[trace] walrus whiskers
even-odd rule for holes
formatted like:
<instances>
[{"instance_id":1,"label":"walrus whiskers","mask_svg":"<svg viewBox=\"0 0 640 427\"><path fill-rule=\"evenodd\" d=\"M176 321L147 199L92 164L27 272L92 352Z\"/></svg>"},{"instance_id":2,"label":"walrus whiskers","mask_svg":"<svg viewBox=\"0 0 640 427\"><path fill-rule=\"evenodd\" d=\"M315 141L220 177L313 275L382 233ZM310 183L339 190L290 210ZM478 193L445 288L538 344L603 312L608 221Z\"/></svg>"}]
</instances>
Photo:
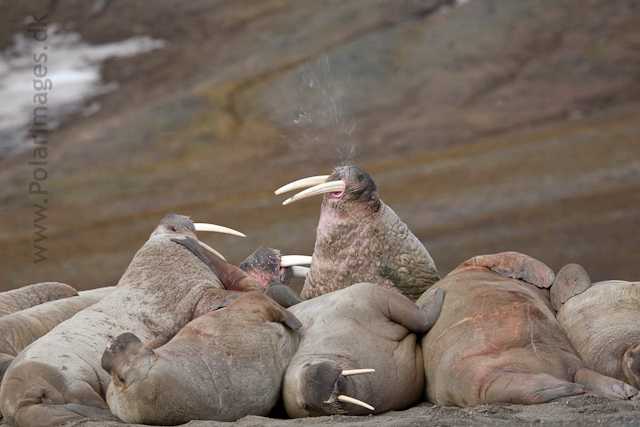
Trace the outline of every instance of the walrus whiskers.
<instances>
[{"instance_id":1,"label":"walrus whiskers","mask_svg":"<svg viewBox=\"0 0 640 427\"><path fill-rule=\"evenodd\" d=\"M302 200L302 199L326 193L338 192L340 193L344 191L346 183L342 180L333 181L322 183L307 189L296 194L283 202L283 205L286 205L296 201Z\"/></svg>"},{"instance_id":2,"label":"walrus whiskers","mask_svg":"<svg viewBox=\"0 0 640 427\"><path fill-rule=\"evenodd\" d=\"M330 175L323 175L319 176L314 176L306 178L301 179L290 183L276 190L275 193L277 195L296 190L310 187L326 182Z\"/></svg>"},{"instance_id":3,"label":"walrus whiskers","mask_svg":"<svg viewBox=\"0 0 640 427\"><path fill-rule=\"evenodd\" d=\"M376 409L372 406L366 403L354 398L344 395L337 395L337 400L342 402L349 403L363 407L372 411Z\"/></svg>"}]
</instances>

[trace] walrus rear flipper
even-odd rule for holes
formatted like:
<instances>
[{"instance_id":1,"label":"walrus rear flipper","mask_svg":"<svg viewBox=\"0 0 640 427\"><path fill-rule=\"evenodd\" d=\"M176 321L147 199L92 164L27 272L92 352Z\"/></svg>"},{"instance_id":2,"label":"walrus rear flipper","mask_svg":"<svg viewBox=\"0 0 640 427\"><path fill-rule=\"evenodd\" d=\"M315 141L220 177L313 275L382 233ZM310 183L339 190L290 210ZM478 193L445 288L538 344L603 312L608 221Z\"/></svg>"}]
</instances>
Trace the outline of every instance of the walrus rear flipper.
<instances>
[{"instance_id":1,"label":"walrus rear flipper","mask_svg":"<svg viewBox=\"0 0 640 427\"><path fill-rule=\"evenodd\" d=\"M265 295L270 297L284 308L288 308L299 303L303 301L301 297L290 287L276 282L271 282L265 293Z\"/></svg>"},{"instance_id":2,"label":"walrus rear flipper","mask_svg":"<svg viewBox=\"0 0 640 427\"><path fill-rule=\"evenodd\" d=\"M573 296L580 294L588 289L591 285L590 277L583 267L577 264L568 264L559 271L550 290L550 296L551 302L555 310L559 311L562 305Z\"/></svg>"},{"instance_id":3,"label":"walrus rear flipper","mask_svg":"<svg viewBox=\"0 0 640 427\"><path fill-rule=\"evenodd\" d=\"M520 404L537 404L549 402L558 398L574 396L585 394L585 392L580 385L559 379L548 374L506 373L501 373L495 380L491 381L484 391L485 398L482 403L505 402Z\"/></svg>"},{"instance_id":4,"label":"walrus rear flipper","mask_svg":"<svg viewBox=\"0 0 640 427\"><path fill-rule=\"evenodd\" d=\"M640 399L638 390L622 381L598 373L586 368L578 370L574 377L574 381L582 385L584 389L598 394L610 399L617 399L628 400L626 399L636 400Z\"/></svg>"},{"instance_id":5,"label":"walrus rear flipper","mask_svg":"<svg viewBox=\"0 0 640 427\"><path fill-rule=\"evenodd\" d=\"M553 284L555 275L551 269L542 262L527 255L516 252L504 252L496 254L476 256L468 260L461 264L448 275L450 275L475 267L482 267L493 271L505 277L522 280L539 288L548 288Z\"/></svg>"},{"instance_id":6,"label":"walrus rear flipper","mask_svg":"<svg viewBox=\"0 0 640 427\"><path fill-rule=\"evenodd\" d=\"M375 286L376 299L382 312L392 321L399 324L416 333L426 333L433 327L439 316L442 306L444 298L444 291L439 287L421 307L417 305L406 297L398 292L382 286Z\"/></svg>"},{"instance_id":7,"label":"walrus rear flipper","mask_svg":"<svg viewBox=\"0 0 640 427\"><path fill-rule=\"evenodd\" d=\"M94 407L77 404L49 405L47 404L35 404L20 408L10 425L17 427L48 427L59 426L74 421L81 421L85 420L98 421L112 421L121 422L121 420L107 410Z\"/></svg>"},{"instance_id":8,"label":"walrus rear flipper","mask_svg":"<svg viewBox=\"0 0 640 427\"><path fill-rule=\"evenodd\" d=\"M210 256L194 238L186 237L183 239L171 238L171 241L183 245L193 253L211 269L218 277L226 289L235 291L246 292L260 289L258 287L244 271L218 258Z\"/></svg>"}]
</instances>

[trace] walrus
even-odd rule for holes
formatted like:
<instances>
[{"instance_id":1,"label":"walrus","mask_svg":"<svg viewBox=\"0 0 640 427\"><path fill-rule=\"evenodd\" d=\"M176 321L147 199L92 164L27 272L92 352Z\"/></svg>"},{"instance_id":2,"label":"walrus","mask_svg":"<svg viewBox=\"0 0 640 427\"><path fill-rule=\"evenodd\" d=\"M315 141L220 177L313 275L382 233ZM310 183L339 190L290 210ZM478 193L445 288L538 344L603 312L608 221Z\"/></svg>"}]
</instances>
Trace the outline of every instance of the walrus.
<instances>
[{"instance_id":1,"label":"walrus","mask_svg":"<svg viewBox=\"0 0 640 427\"><path fill-rule=\"evenodd\" d=\"M308 273L309 269L303 266L311 264L311 257L299 255L283 255L279 250L261 246L242 262L239 266L241 270L245 271L262 292L269 296L285 308L288 308L302 301L302 298L289 286L293 277L306 277Z\"/></svg>"},{"instance_id":2,"label":"walrus","mask_svg":"<svg viewBox=\"0 0 640 427\"><path fill-rule=\"evenodd\" d=\"M630 282L618 280L603 281L592 284L588 274L580 265L571 264L564 267L558 274L552 288L553 302L558 309L557 318L578 354L588 367L601 374L616 378L637 388L640 387L640 316L640 282Z\"/></svg>"},{"instance_id":3,"label":"walrus","mask_svg":"<svg viewBox=\"0 0 640 427\"><path fill-rule=\"evenodd\" d=\"M99 302L81 311L71 318L57 326L18 355L6 372L0 392L0 407L8 423L15 427L49 426L86 418L103 419L114 419L104 399L104 393L111 381L109 375L101 369L100 358L109 341L115 336L131 331L143 341L158 346L172 337L191 320L224 304L228 294L237 296L238 292L224 290L226 281L242 281L246 273L236 274L240 270L223 262L205 264L186 244L201 248L195 230L226 231L213 225L194 224L188 217L171 213L162 219L148 240L136 254L113 292ZM217 275L210 266L219 270Z\"/></svg>"},{"instance_id":4,"label":"walrus","mask_svg":"<svg viewBox=\"0 0 640 427\"><path fill-rule=\"evenodd\" d=\"M271 299L257 291L242 294L226 308L208 313L190 322L167 344L155 350L143 344L134 334L128 333L119 336L110 342L102 357L102 366L110 375L111 381L105 397L111 411L122 420L128 423L175 425L197 420L234 421L247 415L267 415L280 398L283 374L299 343L301 324L294 316Z\"/></svg>"},{"instance_id":5,"label":"walrus","mask_svg":"<svg viewBox=\"0 0 640 427\"><path fill-rule=\"evenodd\" d=\"M293 418L338 414L357 415L374 414L408 407L420 399L423 392L425 382L422 353L417 335L427 332L437 320L444 297L442 289L434 290L433 296L420 307L401 294L384 286L368 283L359 283L298 304L289 310L303 323L304 333L297 351L285 373L283 384L283 399L287 414Z\"/></svg>"},{"instance_id":6,"label":"walrus","mask_svg":"<svg viewBox=\"0 0 640 427\"><path fill-rule=\"evenodd\" d=\"M0 383L6 370L13 359L26 347L47 333L57 325L70 318L78 312L96 303L113 291L114 287L109 287L86 291L81 291L79 295L48 302L4 316L0 318Z\"/></svg>"},{"instance_id":7,"label":"walrus","mask_svg":"<svg viewBox=\"0 0 640 427\"><path fill-rule=\"evenodd\" d=\"M286 185L275 191L279 194L302 188L310 187L286 200L283 204L287 204L315 195L324 193L311 267L300 296L305 300L361 282L376 283L398 291L414 301L427 289L440 279L435 263L426 249L390 207L382 203L375 183L367 173L358 167L350 165L337 168L331 175L306 178Z\"/></svg>"},{"instance_id":8,"label":"walrus","mask_svg":"<svg viewBox=\"0 0 640 427\"><path fill-rule=\"evenodd\" d=\"M554 280L554 273L543 263L526 255L514 252L506 252L493 255L477 256L463 263L436 285L447 293L441 313L435 325L422 339L427 384L425 394L428 400L437 405L456 405L466 407L496 402L505 402L525 404L544 403L558 398L578 395L590 392L618 399L636 398L638 393L636 389L616 379L607 377L587 368L571 345L548 302L535 287L549 288ZM434 291L429 290L418 300L418 304L430 298Z\"/></svg>"},{"instance_id":9,"label":"walrus","mask_svg":"<svg viewBox=\"0 0 640 427\"><path fill-rule=\"evenodd\" d=\"M55 282L45 282L30 285L20 288L0 293L0 316L4 316L22 310L47 302L70 297L77 295L77 291L71 286L63 283Z\"/></svg>"}]
</instances>

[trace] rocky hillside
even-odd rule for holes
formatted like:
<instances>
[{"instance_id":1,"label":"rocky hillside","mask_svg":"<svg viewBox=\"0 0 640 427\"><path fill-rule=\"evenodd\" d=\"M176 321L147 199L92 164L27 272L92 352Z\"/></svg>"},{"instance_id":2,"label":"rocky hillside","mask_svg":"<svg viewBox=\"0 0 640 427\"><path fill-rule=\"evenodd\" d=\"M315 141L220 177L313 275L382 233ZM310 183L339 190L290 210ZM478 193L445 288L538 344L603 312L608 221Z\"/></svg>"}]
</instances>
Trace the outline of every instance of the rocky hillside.
<instances>
[{"instance_id":1,"label":"rocky hillside","mask_svg":"<svg viewBox=\"0 0 640 427\"><path fill-rule=\"evenodd\" d=\"M335 165L355 161L374 177L382 197L426 245L443 274L473 255L516 249L540 259L556 270L568 262L582 263L594 279L640 279L637 245L640 228L640 6L635 0L471 0L467 2L439 0L261 1L96 0L92 2L26 0L0 4L0 49L9 49L14 33L24 31L25 16L44 13L60 32L77 32L86 43L98 45L144 35L165 41L164 47L130 57L106 60L100 72L104 83L117 82L117 89L84 101L84 106L99 105L98 113L71 115L49 136L46 225L46 261L34 264L34 204L43 200L27 193L33 175L31 140L22 152L0 159L0 289L5 290L40 281L62 281L81 289L114 285L163 214L174 212L190 215L195 221L220 223L244 231L249 238L202 236L236 264L261 244L279 248L286 253L311 254L319 211L319 197L284 207L272 191L284 183L307 175L328 174Z\"/></svg>"}]
</instances>

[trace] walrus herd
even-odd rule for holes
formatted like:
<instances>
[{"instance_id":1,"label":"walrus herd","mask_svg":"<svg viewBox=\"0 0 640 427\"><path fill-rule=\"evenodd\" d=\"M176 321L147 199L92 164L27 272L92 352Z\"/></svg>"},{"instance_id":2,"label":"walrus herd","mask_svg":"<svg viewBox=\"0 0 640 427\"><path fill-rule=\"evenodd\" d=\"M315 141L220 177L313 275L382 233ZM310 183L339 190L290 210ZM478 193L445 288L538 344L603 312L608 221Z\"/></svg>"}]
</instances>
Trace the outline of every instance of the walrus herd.
<instances>
[{"instance_id":1,"label":"walrus herd","mask_svg":"<svg viewBox=\"0 0 640 427\"><path fill-rule=\"evenodd\" d=\"M208 231L244 236L241 232L216 225L192 222L188 216L167 214L136 254L116 286L77 293L73 287L52 281L0 294L0 417L14 427L55 426L86 419L173 426L195 420L234 421L248 415L302 417L340 414L365 415L407 408L425 399L435 404L467 406L499 402L534 404L587 393L615 399L640 399L640 282L609 281L592 284L585 269L572 263L556 274L542 262L514 251L476 257L464 262L442 280L431 255L390 207L383 203L372 177L355 165L336 168L332 174L301 179L276 190L276 195L299 189L284 205L315 195L324 195L313 256L284 255L276 249L260 247L237 267L228 263L218 251L198 240L197 232ZM289 285L293 276L307 277L300 296Z\"/></svg>"}]
</instances>

